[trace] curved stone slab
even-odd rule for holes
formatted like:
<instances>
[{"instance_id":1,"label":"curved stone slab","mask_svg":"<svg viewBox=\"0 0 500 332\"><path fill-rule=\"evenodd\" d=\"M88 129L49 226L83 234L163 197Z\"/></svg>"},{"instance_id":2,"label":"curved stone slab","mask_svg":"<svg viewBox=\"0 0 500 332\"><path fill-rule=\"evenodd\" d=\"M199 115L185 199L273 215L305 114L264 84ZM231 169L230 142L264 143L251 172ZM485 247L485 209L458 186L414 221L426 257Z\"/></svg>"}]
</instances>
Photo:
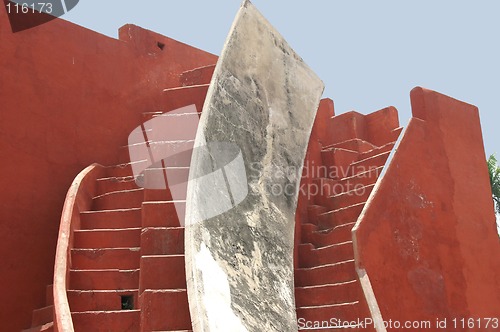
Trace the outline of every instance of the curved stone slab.
<instances>
[{"instance_id":1,"label":"curved stone slab","mask_svg":"<svg viewBox=\"0 0 500 332\"><path fill-rule=\"evenodd\" d=\"M245 1L238 13L214 73L198 128L191 164L186 206L185 250L188 294L194 331L297 331L295 309L293 271L294 220L301 172L313 122L324 86L321 81L249 1Z\"/></svg>"}]
</instances>

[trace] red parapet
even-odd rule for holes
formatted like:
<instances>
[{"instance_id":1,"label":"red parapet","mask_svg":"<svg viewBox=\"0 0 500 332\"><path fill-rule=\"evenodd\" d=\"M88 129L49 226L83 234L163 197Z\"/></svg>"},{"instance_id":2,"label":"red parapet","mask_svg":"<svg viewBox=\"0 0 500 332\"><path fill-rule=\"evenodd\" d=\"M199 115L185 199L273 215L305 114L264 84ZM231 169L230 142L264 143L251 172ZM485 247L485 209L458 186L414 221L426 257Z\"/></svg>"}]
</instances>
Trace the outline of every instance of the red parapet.
<instances>
[{"instance_id":1,"label":"red parapet","mask_svg":"<svg viewBox=\"0 0 500 332\"><path fill-rule=\"evenodd\" d=\"M379 305L381 316L385 321L430 321L434 324L436 319L477 318L498 317L500 305L500 284L497 277L500 273L500 245L495 225L495 219L478 111L476 107L430 90L415 88L411 93L413 116L385 173L375 188L353 232L355 241L356 262L360 275L366 273L371 282L373 292L368 300Z\"/></svg>"}]
</instances>

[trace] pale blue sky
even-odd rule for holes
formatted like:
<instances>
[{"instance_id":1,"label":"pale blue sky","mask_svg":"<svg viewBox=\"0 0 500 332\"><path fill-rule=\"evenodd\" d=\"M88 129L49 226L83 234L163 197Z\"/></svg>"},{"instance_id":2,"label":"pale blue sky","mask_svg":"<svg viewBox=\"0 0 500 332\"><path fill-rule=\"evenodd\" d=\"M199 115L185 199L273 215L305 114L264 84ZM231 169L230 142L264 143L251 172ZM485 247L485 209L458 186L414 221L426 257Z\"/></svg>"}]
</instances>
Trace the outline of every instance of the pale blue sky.
<instances>
[{"instance_id":1,"label":"pale blue sky","mask_svg":"<svg viewBox=\"0 0 500 332\"><path fill-rule=\"evenodd\" d=\"M486 1L350 1L312 0L306 1L256 0L252 1L324 81L326 86L324 96L334 99L337 115L352 109L365 114L390 105L396 106L400 112L400 124L406 125L410 116L409 91L416 86L426 87L479 106L487 155L496 152L500 158L500 106L496 99L500 91L500 1ZM240 0L197 1L193 0L147 0L141 1L119 0L81 0L80 4L62 18L115 38L118 28L127 23L135 24L216 54L220 52L235 14L239 8Z\"/></svg>"}]
</instances>

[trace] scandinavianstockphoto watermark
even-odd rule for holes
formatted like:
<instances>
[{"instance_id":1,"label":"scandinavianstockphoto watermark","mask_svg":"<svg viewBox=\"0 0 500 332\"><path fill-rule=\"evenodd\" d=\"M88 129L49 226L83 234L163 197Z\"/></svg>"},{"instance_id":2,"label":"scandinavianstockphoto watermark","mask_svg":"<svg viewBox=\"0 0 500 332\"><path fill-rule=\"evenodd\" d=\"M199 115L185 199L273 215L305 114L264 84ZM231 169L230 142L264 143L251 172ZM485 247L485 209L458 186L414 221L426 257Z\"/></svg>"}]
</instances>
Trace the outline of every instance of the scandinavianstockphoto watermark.
<instances>
[{"instance_id":1,"label":"scandinavianstockphoto watermark","mask_svg":"<svg viewBox=\"0 0 500 332\"><path fill-rule=\"evenodd\" d=\"M221 214L240 204L249 195L259 195L263 192L250 187L264 183L267 195L276 196L295 197L298 191L309 200L319 196L326 198L340 194L353 196L366 194L366 177L377 178L378 169L358 167L354 169L350 166L342 167L331 165L318 165L313 161L307 161L303 167L269 165L262 162L246 163L241 148L232 142L205 142L202 138L195 147L195 142L199 121L199 112L194 104L168 112L151 114L151 118L133 130L128 137L128 148L134 180L139 187L155 190L169 190L181 224L185 219L185 202L189 182L194 187L202 188L205 195L201 198L206 209L198 211L199 215L195 216L194 220L204 220ZM195 155L197 159L198 165L202 165L201 169L190 170L191 159Z\"/></svg>"},{"instance_id":2,"label":"scandinavianstockphoto watermark","mask_svg":"<svg viewBox=\"0 0 500 332\"><path fill-rule=\"evenodd\" d=\"M299 194L309 200L317 196L330 197L342 194L350 196L362 196L366 194L367 190L366 184L371 182L367 179L374 179L378 178L380 172L380 168L374 167L366 167L360 166L353 168L346 166L327 165L317 164L313 161L306 160L304 167L290 167L266 166L261 163L254 162L249 165L248 170L248 175L249 179L257 180L265 175L270 180L267 186L266 191L274 196L295 196L297 183L300 182L299 190Z\"/></svg>"}]
</instances>

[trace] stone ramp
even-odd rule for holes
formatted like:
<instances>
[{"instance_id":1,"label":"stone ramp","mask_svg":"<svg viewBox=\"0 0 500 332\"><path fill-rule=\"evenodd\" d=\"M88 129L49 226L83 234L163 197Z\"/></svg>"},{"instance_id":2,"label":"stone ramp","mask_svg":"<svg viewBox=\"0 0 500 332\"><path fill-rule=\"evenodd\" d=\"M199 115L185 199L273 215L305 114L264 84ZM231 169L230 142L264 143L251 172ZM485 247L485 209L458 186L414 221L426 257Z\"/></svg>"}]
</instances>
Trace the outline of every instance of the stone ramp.
<instances>
[{"instance_id":1,"label":"stone ramp","mask_svg":"<svg viewBox=\"0 0 500 332\"><path fill-rule=\"evenodd\" d=\"M297 329L295 311L293 281L293 230L300 174L314 118L324 85L279 34L247 0L240 9L214 73L200 121L191 168L186 210L186 260L187 284L194 330L269 331L292 331ZM289 176L281 177L274 173L281 170L290 171ZM273 187L277 190L287 190L287 194L271 192ZM236 150L233 155L224 154L232 148Z\"/></svg>"}]
</instances>

